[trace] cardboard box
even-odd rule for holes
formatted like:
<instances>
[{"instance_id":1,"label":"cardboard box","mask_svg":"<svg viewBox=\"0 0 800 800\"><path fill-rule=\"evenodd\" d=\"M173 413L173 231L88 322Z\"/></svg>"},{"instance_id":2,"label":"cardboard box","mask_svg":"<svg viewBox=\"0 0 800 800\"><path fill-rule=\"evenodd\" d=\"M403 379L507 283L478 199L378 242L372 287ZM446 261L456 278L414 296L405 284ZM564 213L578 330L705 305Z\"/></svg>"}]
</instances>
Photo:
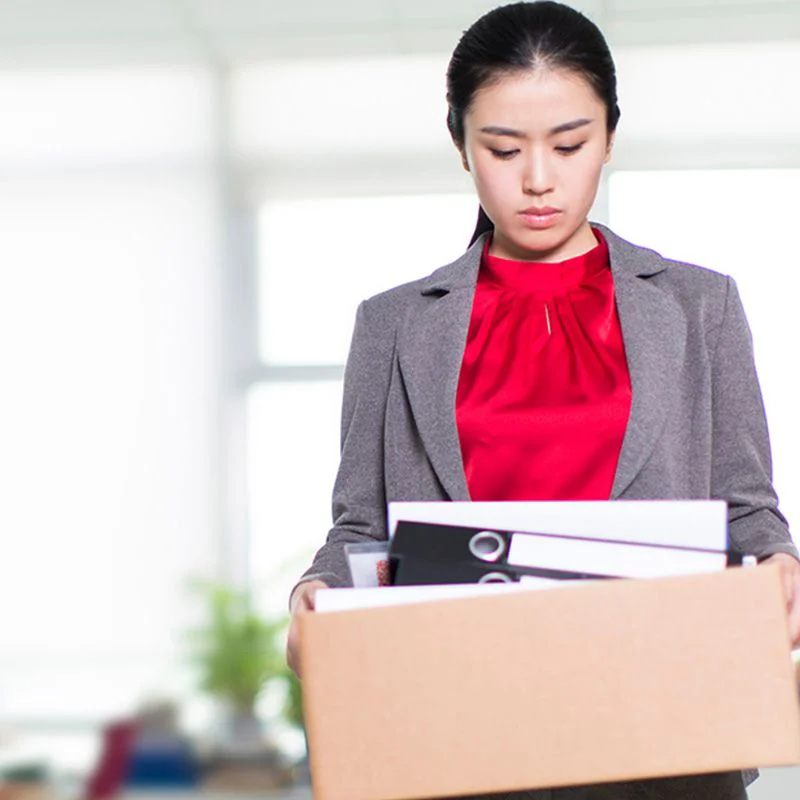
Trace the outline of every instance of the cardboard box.
<instances>
[{"instance_id":1,"label":"cardboard box","mask_svg":"<svg viewBox=\"0 0 800 800\"><path fill-rule=\"evenodd\" d=\"M550 591L523 592L356 611L305 615L302 622L303 693L315 800L409 800L800 763L800 719L782 591L777 567L758 567L706 575L637 581L606 581Z\"/></svg>"}]
</instances>

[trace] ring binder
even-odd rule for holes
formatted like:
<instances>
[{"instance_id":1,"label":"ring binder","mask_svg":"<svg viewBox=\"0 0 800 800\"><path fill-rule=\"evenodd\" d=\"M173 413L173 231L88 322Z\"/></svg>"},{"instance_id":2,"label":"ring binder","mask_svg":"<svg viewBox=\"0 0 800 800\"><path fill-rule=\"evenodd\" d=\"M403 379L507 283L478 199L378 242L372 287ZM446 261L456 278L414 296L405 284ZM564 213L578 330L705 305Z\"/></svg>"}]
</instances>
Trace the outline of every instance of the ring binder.
<instances>
[{"instance_id":1,"label":"ring binder","mask_svg":"<svg viewBox=\"0 0 800 800\"><path fill-rule=\"evenodd\" d=\"M399 520L389 550L390 572L393 585L405 585L461 583L516 582L527 576L555 580L571 580L654 577L715 571L741 563L741 556L733 551L684 547L540 532L523 532Z\"/></svg>"},{"instance_id":2,"label":"ring binder","mask_svg":"<svg viewBox=\"0 0 800 800\"><path fill-rule=\"evenodd\" d=\"M505 573L499 572L488 572L476 581L480 584L493 583L513 583L515 582L514 578Z\"/></svg>"},{"instance_id":3,"label":"ring binder","mask_svg":"<svg viewBox=\"0 0 800 800\"><path fill-rule=\"evenodd\" d=\"M485 530L481 530L473 535L469 541L469 550L478 559L489 562L496 562L505 552L506 546L506 542L501 535L493 531Z\"/></svg>"}]
</instances>

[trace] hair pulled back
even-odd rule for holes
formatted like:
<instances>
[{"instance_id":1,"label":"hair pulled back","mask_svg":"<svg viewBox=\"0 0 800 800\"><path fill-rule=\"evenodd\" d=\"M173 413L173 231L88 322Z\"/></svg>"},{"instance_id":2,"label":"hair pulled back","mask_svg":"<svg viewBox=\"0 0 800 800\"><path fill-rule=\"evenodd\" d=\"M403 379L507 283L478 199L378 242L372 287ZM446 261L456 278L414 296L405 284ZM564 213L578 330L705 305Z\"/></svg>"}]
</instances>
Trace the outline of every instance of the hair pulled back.
<instances>
[{"instance_id":1,"label":"hair pulled back","mask_svg":"<svg viewBox=\"0 0 800 800\"><path fill-rule=\"evenodd\" d=\"M452 55L447 71L448 128L455 145L462 150L464 145L464 118L478 90L508 75L537 69L566 70L580 75L595 92L606 108L607 132L613 133L621 116L617 100L616 69L608 46L599 28L581 13L564 4L547 0L532 2L518 2L496 8L480 18L463 34ZM492 224L481 207L473 242L483 233L492 229Z\"/></svg>"}]
</instances>

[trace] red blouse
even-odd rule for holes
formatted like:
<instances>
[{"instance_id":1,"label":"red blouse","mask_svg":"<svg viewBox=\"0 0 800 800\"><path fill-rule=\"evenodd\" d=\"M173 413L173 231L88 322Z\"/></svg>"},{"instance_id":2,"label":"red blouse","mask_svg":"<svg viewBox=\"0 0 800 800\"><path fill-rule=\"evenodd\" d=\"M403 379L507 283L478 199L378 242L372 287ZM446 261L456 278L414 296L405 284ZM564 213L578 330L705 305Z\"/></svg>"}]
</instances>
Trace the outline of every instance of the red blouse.
<instances>
[{"instance_id":1,"label":"red blouse","mask_svg":"<svg viewBox=\"0 0 800 800\"><path fill-rule=\"evenodd\" d=\"M487 241L477 284L456 399L456 415L467 482L472 500L597 500L609 498L630 409L631 387L618 315L607 245L597 230L598 246L586 254L558 263L519 262L489 255Z\"/></svg>"}]
</instances>

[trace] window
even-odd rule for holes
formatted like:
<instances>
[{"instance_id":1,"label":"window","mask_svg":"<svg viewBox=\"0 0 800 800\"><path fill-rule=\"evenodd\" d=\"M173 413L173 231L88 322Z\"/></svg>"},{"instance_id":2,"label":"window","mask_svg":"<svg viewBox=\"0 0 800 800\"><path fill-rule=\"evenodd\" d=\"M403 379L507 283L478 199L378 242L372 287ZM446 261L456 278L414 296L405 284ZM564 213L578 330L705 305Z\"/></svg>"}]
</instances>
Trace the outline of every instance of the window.
<instances>
[{"instance_id":1,"label":"window","mask_svg":"<svg viewBox=\"0 0 800 800\"><path fill-rule=\"evenodd\" d=\"M424 275L460 256L467 246L477 214L477 200L470 194L424 195L313 199L268 203L261 209L259 221L259 269L260 351L267 379L251 387L248 403L248 455L252 566L254 574L269 585L270 606L276 610L285 608L287 593L324 539L331 524L330 498L338 460L341 393L340 374L323 368L344 365L358 302L368 296ZM284 381L270 366L293 367L293 381Z\"/></svg>"},{"instance_id":2,"label":"window","mask_svg":"<svg viewBox=\"0 0 800 800\"><path fill-rule=\"evenodd\" d=\"M219 384L217 291L218 229L213 168L202 160L210 155L211 83L208 72L181 68L4 75L0 81L0 97L10 113L0 132L0 333L4 370L3 412L0 416L0 522L5 544L0 564L0 606L6 610L0 647L0 718L28 726L86 725L131 711L153 692L180 698L188 688L180 632L188 622L186 577L214 569L215 449Z\"/></svg>"},{"instance_id":3,"label":"window","mask_svg":"<svg viewBox=\"0 0 800 800\"><path fill-rule=\"evenodd\" d=\"M259 232L260 254L260 350L262 359L268 364L344 364L356 310L360 300L396 285L423 276L458 257L467 246L477 215L477 200L470 194L445 195L326 198L269 203L261 210Z\"/></svg>"}]
</instances>

